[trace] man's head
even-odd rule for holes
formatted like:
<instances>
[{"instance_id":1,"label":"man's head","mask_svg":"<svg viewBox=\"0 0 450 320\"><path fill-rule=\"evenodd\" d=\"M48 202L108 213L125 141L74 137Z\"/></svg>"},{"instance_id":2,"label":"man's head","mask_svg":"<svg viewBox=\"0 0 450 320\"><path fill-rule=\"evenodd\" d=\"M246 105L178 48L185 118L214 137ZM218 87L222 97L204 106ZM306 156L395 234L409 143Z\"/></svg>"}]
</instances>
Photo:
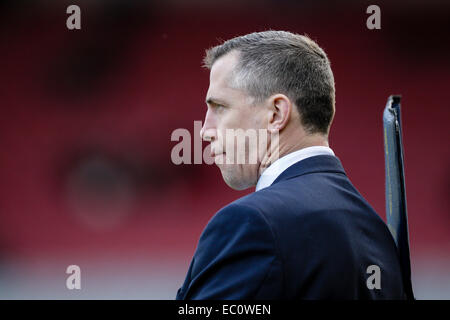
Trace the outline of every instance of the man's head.
<instances>
[{"instance_id":1,"label":"man's head","mask_svg":"<svg viewBox=\"0 0 450 320\"><path fill-rule=\"evenodd\" d=\"M335 95L334 80L329 61L324 51L308 37L281 31L267 31L247 35L231 39L222 44L207 50L204 62L205 66L210 69L210 84L206 98L208 109L201 133L203 139L211 141L212 153L226 183L232 188L241 190L255 185L263 169L276 160L267 149L257 149L248 144L235 153L244 153L249 160L254 153L258 155L256 163L227 163L222 152L227 152L223 137L227 129L257 130L262 129L267 130L269 134L277 132L279 136L279 156L311 145L326 144L329 130L334 114Z\"/></svg>"}]
</instances>

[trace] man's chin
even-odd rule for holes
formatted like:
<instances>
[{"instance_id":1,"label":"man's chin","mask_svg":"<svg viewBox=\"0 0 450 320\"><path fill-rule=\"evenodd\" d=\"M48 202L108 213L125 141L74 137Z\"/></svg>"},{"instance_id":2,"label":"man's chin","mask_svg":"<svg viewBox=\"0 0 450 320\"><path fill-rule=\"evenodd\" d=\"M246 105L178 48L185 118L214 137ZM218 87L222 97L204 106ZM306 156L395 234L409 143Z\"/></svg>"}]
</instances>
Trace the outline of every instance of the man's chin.
<instances>
[{"instance_id":1,"label":"man's chin","mask_svg":"<svg viewBox=\"0 0 450 320\"><path fill-rule=\"evenodd\" d=\"M239 191L245 190L251 187L252 186L241 185L237 184L229 183L226 181L225 181L228 186L234 190Z\"/></svg>"},{"instance_id":2,"label":"man's chin","mask_svg":"<svg viewBox=\"0 0 450 320\"><path fill-rule=\"evenodd\" d=\"M236 174L230 174L226 169L222 167L220 167L224 165L219 166L219 167L221 171L222 177L225 183L231 188L235 190L240 191L250 188L250 187L255 186L255 183L249 182L242 178L242 175Z\"/></svg>"}]
</instances>

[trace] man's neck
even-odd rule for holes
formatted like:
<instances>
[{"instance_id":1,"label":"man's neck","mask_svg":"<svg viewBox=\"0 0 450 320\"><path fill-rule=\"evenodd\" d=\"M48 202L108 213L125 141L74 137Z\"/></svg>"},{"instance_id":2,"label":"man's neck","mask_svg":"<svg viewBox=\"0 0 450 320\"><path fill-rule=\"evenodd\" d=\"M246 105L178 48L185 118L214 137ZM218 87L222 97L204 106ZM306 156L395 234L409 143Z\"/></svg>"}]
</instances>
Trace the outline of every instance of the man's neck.
<instances>
[{"instance_id":1,"label":"man's neck","mask_svg":"<svg viewBox=\"0 0 450 320\"><path fill-rule=\"evenodd\" d=\"M258 179L265 170L278 159L286 155L291 153L308 147L317 146L322 146L329 147L327 136L322 134L317 134L305 135L301 138L293 141L296 136L291 136L284 140L280 133L279 140L279 152L267 153L265 155L261 162L258 173Z\"/></svg>"}]
</instances>

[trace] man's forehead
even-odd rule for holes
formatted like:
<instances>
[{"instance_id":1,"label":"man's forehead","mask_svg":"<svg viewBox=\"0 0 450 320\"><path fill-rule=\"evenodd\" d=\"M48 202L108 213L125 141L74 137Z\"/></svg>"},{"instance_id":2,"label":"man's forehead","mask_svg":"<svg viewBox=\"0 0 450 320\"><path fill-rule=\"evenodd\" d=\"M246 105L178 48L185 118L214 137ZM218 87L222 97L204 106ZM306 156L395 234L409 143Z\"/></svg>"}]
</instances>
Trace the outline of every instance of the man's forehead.
<instances>
[{"instance_id":1,"label":"man's forehead","mask_svg":"<svg viewBox=\"0 0 450 320\"><path fill-rule=\"evenodd\" d=\"M233 89L229 84L232 76L233 72L235 66L238 61L238 53L234 51L226 54L215 61L211 69L210 74L210 83L207 95L207 99L212 96L220 97L226 91Z\"/></svg>"},{"instance_id":2,"label":"man's forehead","mask_svg":"<svg viewBox=\"0 0 450 320\"><path fill-rule=\"evenodd\" d=\"M232 51L226 54L215 61L211 69L210 76L210 82L225 83L229 80L236 65L239 59L237 51Z\"/></svg>"}]
</instances>

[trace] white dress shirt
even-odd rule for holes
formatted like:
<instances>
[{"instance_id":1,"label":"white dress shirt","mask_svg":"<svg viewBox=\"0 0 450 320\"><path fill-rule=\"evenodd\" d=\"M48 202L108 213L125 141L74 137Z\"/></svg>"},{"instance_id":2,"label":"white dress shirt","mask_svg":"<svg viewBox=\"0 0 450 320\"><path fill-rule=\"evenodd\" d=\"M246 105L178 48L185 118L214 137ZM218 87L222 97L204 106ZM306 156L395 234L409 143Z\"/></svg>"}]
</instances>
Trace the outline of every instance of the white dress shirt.
<instances>
[{"instance_id":1,"label":"white dress shirt","mask_svg":"<svg viewBox=\"0 0 450 320\"><path fill-rule=\"evenodd\" d=\"M263 172L258 181L256 187L256 192L271 185L281 173L294 164L300 161L310 157L321 155L335 155L331 148L323 146L313 146L305 148L299 150L288 154L280 158L273 163Z\"/></svg>"}]
</instances>

